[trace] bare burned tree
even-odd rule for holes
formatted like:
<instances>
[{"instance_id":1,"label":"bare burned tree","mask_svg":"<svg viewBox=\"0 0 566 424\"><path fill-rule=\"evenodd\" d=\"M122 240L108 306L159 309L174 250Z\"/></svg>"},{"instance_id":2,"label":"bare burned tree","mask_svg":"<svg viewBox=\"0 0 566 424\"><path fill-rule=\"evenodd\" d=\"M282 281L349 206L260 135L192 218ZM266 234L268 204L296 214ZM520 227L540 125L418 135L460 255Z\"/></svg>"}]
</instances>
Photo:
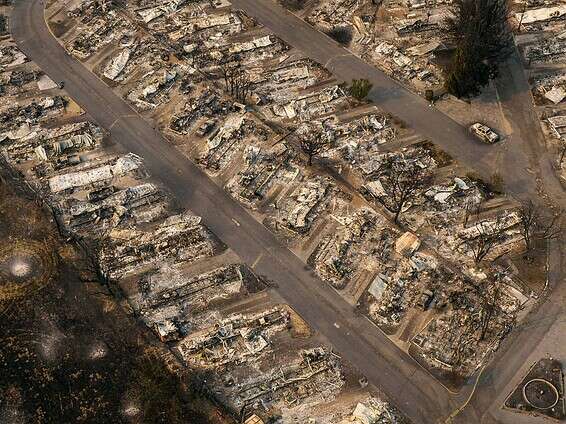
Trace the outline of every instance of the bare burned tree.
<instances>
[{"instance_id":1,"label":"bare burned tree","mask_svg":"<svg viewBox=\"0 0 566 424\"><path fill-rule=\"evenodd\" d=\"M328 149L331 145L333 141L333 137L329 132L325 131L325 126L324 122L311 122L307 123L305 122L298 127L295 132L297 134L300 148L308 157L308 166L311 166L314 158Z\"/></svg>"},{"instance_id":2,"label":"bare burned tree","mask_svg":"<svg viewBox=\"0 0 566 424\"><path fill-rule=\"evenodd\" d=\"M540 215L539 210L530 199L527 203L522 204L519 212L520 220L520 226L521 234L525 243L527 251L531 251L533 234L535 231L537 226L540 219Z\"/></svg>"},{"instance_id":3,"label":"bare burned tree","mask_svg":"<svg viewBox=\"0 0 566 424\"><path fill-rule=\"evenodd\" d=\"M467 227L470 217L476 215L474 216L479 216L479 215L481 211L482 205L481 201L477 202L478 201L468 200L465 204L464 214L463 227Z\"/></svg>"},{"instance_id":4,"label":"bare burned tree","mask_svg":"<svg viewBox=\"0 0 566 424\"><path fill-rule=\"evenodd\" d=\"M560 234L562 230L561 223L562 212L561 210L554 214L549 218L545 218L541 212L542 208L530 200L521 205L519 212L521 234L524 241L527 252L531 250L535 240L548 240L557 238Z\"/></svg>"},{"instance_id":5,"label":"bare burned tree","mask_svg":"<svg viewBox=\"0 0 566 424\"><path fill-rule=\"evenodd\" d=\"M479 340L480 341L484 340L490 329L490 325L494 316L495 316L502 294L501 286L499 277L492 279L487 279L480 291L480 328L481 328Z\"/></svg>"},{"instance_id":6,"label":"bare burned tree","mask_svg":"<svg viewBox=\"0 0 566 424\"><path fill-rule=\"evenodd\" d=\"M553 214L551 218L547 219L543 219L543 221L540 226L540 235L542 239L549 240L558 238L562 232L563 228L561 224L561 220L563 215L563 211L562 209Z\"/></svg>"},{"instance_id":7,"label":"bare burned tree","mask_svg":"<svg viewBox=\"0 0 566 424\"><path fill-rule=\"evenodd\" d=\"M463 370L465 361L470 355L477 343L476 330L477 324L471 316L469 319L462 320L462 318L466 313L466 311L462 310L455 313L451 314L450 319L445 336L446 341L452 339L454 334L458 334L458 342L451 344L451 358L450 363L452 367L452 370L455 374Z\"/></svg>"},{"instance_id":8,"label":"bare burned tree","mask_svg":"<svg viewBox=\"0 0 566 424\"><path fill-rule=\"evenodd\" d=\"M498 244L500 244L504 237L504 229L499 218L494 222L484 221L480 221L475 224L475 227L478 232L477 236L469 239L464 242L469 246L472 252L475 264L479 264Z\"/></svg>"},{"instance_id":9,"label":"bare burned tree","mask_svg":"<svg viewBox=\"0 0 566 424\"><path fill-rule=\"evenodd\" d=\"M227 92L233 97L244 104L251 91L253 85L247 73L239 60L237 61L223 64L219 67L221 76L224 80Z\"/></svg>"},{"instance_id":10,"label":"bare burned tree","mask_svg":"<svg viewBox=\"0 0 566 424\"><path fill-rule=\"evenodd\" d=\"M427 185L430 180L430 174L414 163L408 163L393 159L389 159L381 168L385 171L380 178L381 183L388 196L384 201L385 206L394 213L394 221L398 222L399 218L407 203L417 195L423 187Z\"/></svg>"},{"instance_id":11,"label":"bare burned tree","mask_svg":"<svg viewBox=\"0 0 566 424\"><path fill-rule=\"evenodd\" d=\"M244 72L240 72L235 79L235 92L234 96L242 103L245 103L249 94L251 93L252 83L250 79L248 74Z\"/></svg>"},{"instance_id":12,"label":"bare burned tree","mask_svg":"<svg viewBox=\"0 0 566 424\"><path fill-rule=\"evenodd\" d=\"M330 145L330 141L322 136L321 134L313 134L308 136L303 136L299 138L301 150L307 155L308 159L308 166L311 166L313 161L314 157L327 150Z\"/></svg>"}]
</instances>

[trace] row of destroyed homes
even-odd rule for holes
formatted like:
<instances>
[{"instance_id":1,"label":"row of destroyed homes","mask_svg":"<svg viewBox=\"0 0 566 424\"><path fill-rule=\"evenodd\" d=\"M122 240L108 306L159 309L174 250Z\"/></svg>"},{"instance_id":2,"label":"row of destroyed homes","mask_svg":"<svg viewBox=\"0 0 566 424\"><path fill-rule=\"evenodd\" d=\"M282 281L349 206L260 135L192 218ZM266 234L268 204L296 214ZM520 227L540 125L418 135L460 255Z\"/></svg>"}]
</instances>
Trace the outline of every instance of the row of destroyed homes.
<instances>
[{"instance_id":1,"label":"row of destroyed homes","mask_svg":"<svg viewBox=\"0 0 566 424\"><path fill-rule=\"evenodd\" d=\"M84 1L69 7L56 2L48 11L50 20L66 30L59 35L65 47L163 132L166 138L244 206L334 289L390 336L391 340L443 379L448 375L466 378L486 362L503 338L532 305L543 288L544 250L539 249L543 235L532 238L524 219L528 207L511 201L494 182L486 182L434 145L434 140L425 140L393 116L350 95L348 86L335 80L329 72L289 46L241 12L222 2L130 1L127 5L103 10L99 1ZM341 15L324 8L333 2L321 2L320 8L311 10L311 19ZM164 337L190 322L164 325ZM537 253L527 265L523 259L525 251ZM406 36L429 38L419 30ZM415 5L413 14L423 14L422 7ZM175 281L168 275L161 281ZM431 17L428 27L435 28ZM138 240L138 234L126 236Z\"/></svg>"},{"instance_id":2,"label":"row of destroyed homes","mask_svg":"<svg viewBox=\"0 0 566 424\"><path fill-rule=\"evenodd\" d=\"M161 340L164 352L172 352L179 367L191 367L207 374L206 391L236 420L250 424L285 423L408 422L385 398L348 364L287 305L266 287L265 283L209 230L199 217L179 207L172 196L149 175L142 158L116 148L106 131L90 121L77 105L8 40L2 42L2 105L0 109L0 151L2 164L14 169L53 212L63 236L79 243L92 258L102 277L125 295L127 306ZM116 11L103 8L99 2L83 2L80 10L71 11L81 25L97 25L116 18ZM194 96L201 87L193 82L183 63L179 62L179 70L162 71L172 76L166 88L159 86L155 93L164 103L166 94L182 98L181 85L189 79L194 89L188 91ZM231 119L234 131L253 131L252 121L240 112L234 115L232 105L219 92L217 101L230 105L222 119ZM191 132L204 122L204 114L186 127ZM140 40L138 54L153 46ZM121 31L117 23L109 31ZM129 96L136 105L139 97ZM138 93L149 92L146 85ZM173 5L164 9L171 14ZM159 8L151 12L159 16Z\"/></svg>"}]
</instances>

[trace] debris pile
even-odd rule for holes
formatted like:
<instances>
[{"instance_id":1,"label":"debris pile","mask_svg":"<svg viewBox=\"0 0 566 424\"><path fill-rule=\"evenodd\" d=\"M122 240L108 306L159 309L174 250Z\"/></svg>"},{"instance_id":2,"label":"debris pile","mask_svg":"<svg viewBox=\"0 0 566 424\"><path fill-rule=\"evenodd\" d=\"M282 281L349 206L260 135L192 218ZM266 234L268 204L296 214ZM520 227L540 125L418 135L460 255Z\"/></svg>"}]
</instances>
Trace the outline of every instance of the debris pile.
<instances>
[{"instance_id":1,"label":"debris pile","mask_svg":"<svg viewBox=\"0 0 566 424\"><path fill-rule=\"evenodd\" d=\"M307 181L299 185L279 207L277 217L277 222L296 233L303 234L308 232L312 226L312 224L328 204L329 196L331 189L331 184L328 178L316 177L315 179Z\"/></svg>"},{"instance_id":2,"label":"debris pile","mask_svg":"<svg viewBox=\"0 0 566 424\"><path fill-rule=\"evenodd\" d=\"M398 412L394 409L386 402L376 398L370 397L367 401L358 403L352 413L351 417L340 422L339 424L355 423L368 424L395 424L403 422L404 418L400 416Z\"/></svg>"},{"instance_id":3,"label":"debris pile","mask_svg":"<svg viewBox=\"0 0 566 424\"><path fill-rule=\"evenodd\" d=\"M229 403L234 410L241 410L242 407L247 406L253 409L263 409L268 411L283 407L291 408L301 404L327 402L335 398L344 385L344 381L339 359L333 352L322 347L317 347L299 351L299 356L288 363L279 365L274 364L263 372L253 371L236 384L228 375L220 375L224 380L225 390Z\"/></svg>"},{"instance_id":4,"label":"debris pile","mask_svg":"<svg viewBox=\"0 0 566 424\"><path fill-rule=\"evenodd\" d=\"M444 50L443 22L448 13L447 2L427 1L392 1L379 3L367 0L329 0L318 3L310 10L305 20L317 28L336 38L362 57L380 68L391 76L420 91L441 86L443 78L441 70L436 61L435 53Z\"/></svg>"},{"instance_id":5,"label":"debris pile","mask_svg":"<svg viewBox=\"0 0 566 424\"><path fill-rule=\"evenodd\" d=\"M102 270L108 278L115 279L133 272L137 272L141 269L157 262L169 260L176 262L182 262L193 261L200 258L213 255L215 251L215 246L208 231L201 223L201 218L187 213L170 217L150 231L145 231L130 229L115 229L110 232L106 241L99 254Z\"/></svg>"},{"instance_id":6,"label":"debris pile","mask_svg":"<svg viewBox=\"0 0 566 424\"><path fill-rule=\"evenodd\" d=\"M301 172L290 161L295 157L292 149L287 148L285 144L281 143L269 149L251 146L246 147L243 153L244 163L245 161L244 169L234 176L228 184L226 188L234 197L253 208L257 207L257 203L265 199L270 191L275 185L286 184L293 180Z\"/></svg>"},{"instance_id":7,"label":"debris pile","mask_svg":"<svg viewBox=\"0 0 566 424\"><path fill-rule=\"evenodd\" d=\"M338 288L344 288L348 282L355 274L360 266L371 269L375 268L377 262L387 262L392 246L389 229L385 227L384 219L369 209L365 208L355 212L352 216L332 216L340 225L335 233L324 236L307 261L313 266L320 277Z\"/></svg>"},{"instance_id":8,"label":"debris pile","mask_svg":"<svg viewBox=\"0 0 566 424\"><path fill-rule=\"evenodd\" d=\"M188 278L182 264L172 264L169 259L165 264L159 264L159 270L152 269L137 278L138 292L131 300L146 324L155 330L162 341L171 341L187 336L198 329L201 325L198 316L204 313L218 303L230 301L240 296L255 292L260 286L254 274L245 266L238 264L224 266Z\"/></svg>"},{"instance_id":9,"label":"debris pile","mask_svg":"<svg viewBox=\"0 0 566 424\"><path fill-rule=\"evenodd\" d=\"M517 299L512 295L508 286L502 281L493 280L484 283L482 287L469 283L463 282L463 290L455 292L448 293L448 305L442 315L430 322L427 326L413 341L420 349L423 355L433 366L448 370L452 370L466 376L470 375L482 365L487 355L497 349L500 342L512 328L519 305Z\"/></svg>"},{"instance_id":10,"label":"debris pile","mask_svg":"<svg viewBox=\"0 0 566 424\"><path fill-rule=\"evenodd\" d=\"M248 360L256 361L258 357L269 350L270 340L271 335L286 329L289 319L289 313L283 309L275 308L248 316L236 315L223 320L213 327L192 334L178 343L176 349L184 361L203 367L223 367L244 362Z\"/></svg>"}]
</instances>

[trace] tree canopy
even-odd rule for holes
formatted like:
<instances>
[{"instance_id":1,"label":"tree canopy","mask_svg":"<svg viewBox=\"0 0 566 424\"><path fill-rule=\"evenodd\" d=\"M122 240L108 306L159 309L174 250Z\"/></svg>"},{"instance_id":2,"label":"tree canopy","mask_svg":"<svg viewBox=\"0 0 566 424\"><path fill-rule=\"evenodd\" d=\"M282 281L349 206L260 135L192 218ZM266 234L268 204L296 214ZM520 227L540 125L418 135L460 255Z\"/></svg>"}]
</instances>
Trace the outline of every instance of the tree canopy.
<instances>
[{"instance_id":1,"label":"tree canopy","mask_svg":"<svg viewBox=\"0 0 566 424\"><path fill-rule=\"evenodd\" d=\"M446 19L447 32L454 43L456 47L452 61L446 70L445 87L452 94L458 97L466 97L478 95L483 87L488 84L489 80L497 77L499 64L511 54L513 46L512 35L507 21L509 13L506 0L455 0L450 17Z\"/></svg>"}]
</instances>

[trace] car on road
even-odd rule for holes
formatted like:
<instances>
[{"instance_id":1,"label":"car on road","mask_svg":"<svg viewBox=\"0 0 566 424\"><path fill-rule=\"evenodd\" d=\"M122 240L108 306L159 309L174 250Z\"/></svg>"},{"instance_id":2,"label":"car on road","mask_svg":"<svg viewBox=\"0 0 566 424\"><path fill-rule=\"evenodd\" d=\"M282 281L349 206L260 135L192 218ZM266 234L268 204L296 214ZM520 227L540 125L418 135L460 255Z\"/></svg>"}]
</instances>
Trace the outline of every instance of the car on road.
<instances>
[{"instance_id":1,"label":"car on road","mask_svg":"<svg viewBox=\"0 0 566 424\"><path fill-rule=\"evenodd\" d=\"M479 123L473 123L469 128L470 132L473 134L481 141L488 144L493 144L497 142L500 138L498 134L494 130L487 126L483 124Z\"/></svg>"}]
</instances>

